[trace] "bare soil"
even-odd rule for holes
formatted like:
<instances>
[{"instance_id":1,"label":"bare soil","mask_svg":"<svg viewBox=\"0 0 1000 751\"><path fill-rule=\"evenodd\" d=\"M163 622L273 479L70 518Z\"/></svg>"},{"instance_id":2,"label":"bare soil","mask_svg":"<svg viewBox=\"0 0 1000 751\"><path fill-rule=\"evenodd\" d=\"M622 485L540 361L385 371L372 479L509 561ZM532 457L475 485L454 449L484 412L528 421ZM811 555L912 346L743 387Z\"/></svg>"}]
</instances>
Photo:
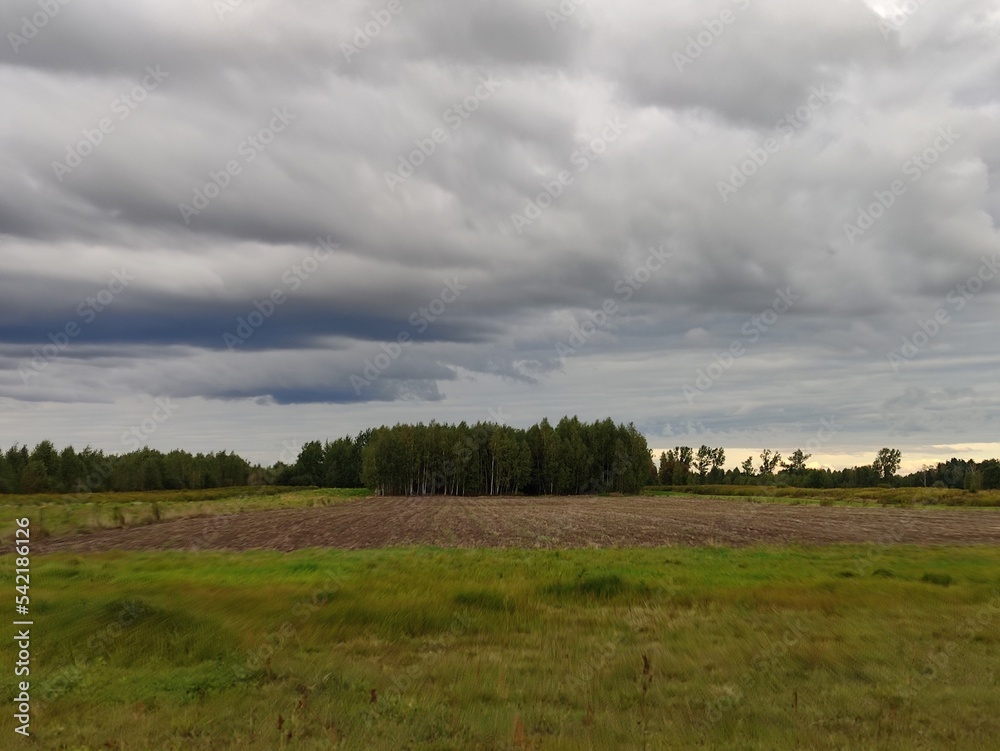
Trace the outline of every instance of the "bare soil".
<instances>
[{"instance_id":1,"label":"bare soil","mask_svg":"<svg viewBox=\"0 0 1000 751\"><path fill-rule=\"evenodd\" d=\"M919 509L794 506L692 497L571 497L539 498L371 497L327 507L248 512L230 515L179 520L126 529L108 529L41 541L33 545L33 552L132 550L235 550L268 549L287 551L312 547L355 549L406 546L560 548L791 544L866 543L887 544L1000 544L1000 511L975 509Z\"/></svg>"}]
</instances>

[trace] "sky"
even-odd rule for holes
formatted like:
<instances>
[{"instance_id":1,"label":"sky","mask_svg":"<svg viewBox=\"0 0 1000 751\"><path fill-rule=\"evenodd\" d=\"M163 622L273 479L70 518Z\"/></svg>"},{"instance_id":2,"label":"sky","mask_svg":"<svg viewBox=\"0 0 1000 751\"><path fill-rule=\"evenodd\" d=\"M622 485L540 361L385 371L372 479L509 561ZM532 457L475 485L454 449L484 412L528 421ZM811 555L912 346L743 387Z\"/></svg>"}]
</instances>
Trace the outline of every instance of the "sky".
<instances>
[{"instance_id":1,"label":"sky","mask_svg":"<svg viewBox=\"0 0 1000 751\"><path fill-rule=\"evenodd\" d=\"M1000 0L906 2L754 0L572 2L236 0L8 0L0 21L0 444L53 442L120 453L140 442L159 449L232 450L261 463L293 459L300 444L395 422L496 420L520 427L566 415L635 423L656 451L678 445L726 447L730 467L765 448L811 452L813 467L870 463L881 446L900 447L905 471L929 461L1000 456L1000 232Z\"/></svg>"}]
</instances>

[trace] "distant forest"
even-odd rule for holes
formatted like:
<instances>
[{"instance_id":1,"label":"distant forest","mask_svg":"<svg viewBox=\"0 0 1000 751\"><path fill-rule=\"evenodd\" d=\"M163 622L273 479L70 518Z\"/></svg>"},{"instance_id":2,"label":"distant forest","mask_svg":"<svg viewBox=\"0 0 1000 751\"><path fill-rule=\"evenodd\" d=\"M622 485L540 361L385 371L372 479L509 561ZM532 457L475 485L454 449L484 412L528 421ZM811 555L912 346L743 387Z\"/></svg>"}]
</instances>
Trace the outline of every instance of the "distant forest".
<instances>
[{"instance_id":1,"label":"distant forest","mask_svg":"<svg viewBox=\"0 0 1000 751\"><path fill-rule=\"evenodd\" d=\"M554 428L546 419L525 431L494 423L405 425L372 429L330 442L311 441L302 447L294 464L278 463L271 467L252 466L236 454L223 452L205 455L176 450L166 454L147 448L120 455L107 455L89 448L77 452L70 446L58 452L50 440L41 442L32 450L16 445L0 456L0 493L71 493L187 489L266 484L332 487L367 487L380 494L454 494L459 495L635 493L657 478L646 440L633 425L617 425L610 419L585 425L575 417L562 419Z\"/></svg>"},{"instance_id":2,"label":"distant forest","mask_svg":"<svg viewBox=\"0 0 1000 751\"><path fill-rule=\"evenodd\" d=\"M722 470L725 457L723 449L703 446L696 450L682 445L660 454L656 482L661 486L716 485L780 485L808 488L933 487L971 490L1000 489L1000 461L993 459L978 462L953 458L948 461L922 467L919 471L903 476L897 474L902 456L899 450L886 447L880 450L871 464L837 470L806 468L806 462L812 457L798 448L784 460L781 453L766 449L757 457L748 457L736 469Z\"/></svg>"},{"instance_id":3,"label":"distant forest","mask_svg":"<svg viewBox=\"0 0 1000 751\"><path fill-rule=\"evenodd\" d=\"M767 449L734 469L724 470L725 454L721 448L680 446L662 453L655 464L643 435L631 424L616 424L610 419L588 423L565 416L553 427L546 419L525 430L495 423L427 424L384 426L332 441L305 443L293 464L253 465L234 453L193 454L179 449L166 453L147 448L122 454L106 454L88 447L78 452L71 446L58 450L51 441L43 441L32 449L17 444L0 454L0 493L80 493L118 491L171 490L264 485L339 487L366 487L381 495L504 495L513 494L548 495L636 493L646 486L729 485L785 485L810 488L907 487L944 487L974 490L1000 488L1000 463L995 459L979 462L954 458L901 477L897 473L902 456L897 449L883 448L871 464L839 470L806 468L810 456L797 449L783 460L781 454Z\"/></svg>"}]
</instances>

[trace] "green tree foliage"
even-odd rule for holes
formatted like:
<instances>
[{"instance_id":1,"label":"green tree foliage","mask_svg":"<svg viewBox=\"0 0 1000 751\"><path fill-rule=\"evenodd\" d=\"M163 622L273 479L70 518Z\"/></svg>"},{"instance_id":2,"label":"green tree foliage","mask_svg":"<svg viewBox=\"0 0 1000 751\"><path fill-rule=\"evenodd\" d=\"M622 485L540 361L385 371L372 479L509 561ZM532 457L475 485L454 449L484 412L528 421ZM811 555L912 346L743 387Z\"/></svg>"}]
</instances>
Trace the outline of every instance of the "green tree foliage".
<instances>
[{"instance_id":1,"label":"green tree foliage","mask_svg":"<svg viewBox=\"0 0 1000 751\"><path fill-rule=\"evenodd\" d=\"M195 489L247 485L251 470L248 462L234 453L196 454L177 450L165 455L149 447L120 455L108 455L88 447L78 453L71 445L58 452L50 441L41 441L30 454L26 447L16 445L0 454L0 493L77 493L174 489Z\"/></svg>"},{"instance_id":2,"label":"green tree foliage","mask_svg":"<svg viewBox=\"0 0 1000 751\"><path fill-rule=\"evenodd\" d=\"M313 486L322 484L324 474L323 470L324 456L323 445L318 441L313 441L305 444L301 449L295 465L296 474L291 480L289 484L294 485L308 485Z\"/></svg>"},{"instance_id":3,"label":"green tree foliage","mask_svg":"<svg viewBox=\"0 0 1000 751\"><path fill-rule=\"evenodd\" d=\"M701 482L704 483L710 467L712 466L712 460L713 456L712 449L705 445L699 447L696 455L695 464Z\"/></svg>"},{"instance_id":4,"label":"green tree foliage","mask_svg":"<svg viewBox=\"0 0 1000 751\"><path fill-rule=\"evenodd\" d=\"M30 457L30 461L35 462L40 462L43 466L46 478L58 478L60 471L60 457L51 441L45 440L37 444Z\"/></svg>"},{"instance_id":5,"label":"green tree foliage","mask_svg":"<svg viewBox=\"0 0 1000 751\"><path fill-rule=\"evenodd\" d=\"M399 425L375 429L361 454L361 478L364 485L383 495L435 494L498 495L522 493L545 494L572 494L614 492L637 493L649 480L654 469L645 439L632 425L615 425L610 419L585 425L575 417L565 417L553 428L546 419L525 431L496 423L445 425Z\"/></svg>"},{"instance_id":6,"label":"green tree foliage","mask_svg":"<svg viewBox=\"0 0 1000 751\"><path fill-rule=\"evenodd\" d=\"M1000 489L1000 462L994 459L983 461L979 466L982 485L982 489Z\"/></svg>"},{"instance_id":7,"label":"green tree foliage","mask_svg":"<svg viewBox=\"0 0 1000 751\"><path fill-rule=\"evenodd\" d=\"M800 474L804 472L806 468L805 464L812 455L806 454L799 448L794 451L788 458L788 462L781 462L782 469L787 472L793 474Z\"/></svg>"},{"instance_id":8,"label":"green tree foliage","mask_svg":"<svg viewBox=\"0 0 1000 751\"><path fill-rule=\"evenodd\" d=\"M665 485L670 485L675 484L674 479L678 471L677 455L675 450L671 449L662 454L658 477L660 484Z\"/></svg>"},{"instance_id":9,"label":"green tree foliage","mask_svg":"<svg viewBox=\"0 0 1000 751\"><path fill-rule=\"evenodd\" d=\"M685 446L677 446L673 451L673 461L672 484L677 485L683 485L688 484L690 470L694 457L693 448Z\"/></svg>"},{"instance_id":10,"label":"green tree foliage","mask_svg":"<svg viewBox=\"0 0 1000 751\"><path fill-rule=\"evenodd\" d=\"M588 424L566 416L554 427L545 419L526 430L490 423L443 425L437 423L383 427L327 442L313 441L303 446L294 465L253 466L235 453L192 454L178 449L165 454L148 447L118 456L88 447L79 452L69 445L60 451L48 440L32 448L17 444L0 453L0 494L203 489L258 484L370 487L378 492L398 494L541 494L635 493L647 484L684 485L696 480L720 484L774 483L813 488L857 488L889 483L898 487L948 487L972 491L1000 489L1000 462L995 458L979 462L954 458L903 477L897 476L902 454L896 449L882 449L873 464L836 470L805 468L810 455L797 448L783 463L779 452L763 450L759 477L751 456L736 470L724 471L725 453L722 448L679 446L661 453L658 467L653 463L646 441L633 425L617 425L609 419Z\"/></svg>"},{"instance_id":11,"label":"green tree foliage","mask_svg":"<svg viewBox=\"0 0 1000 751\"><path fill-rule=\"evenodd\" d=\"M37 493L42 493L48 491L50 487L45 465L38 460L32 458L22 471L19 484L21 492L30 494Z\"/></svg>"},{"instance_id":12,"label":"green tree foliage","mask_svg":"<svg viewBox=\"0 0 1000 751\"><path fill-rule=\"evenodd\" d=\"M899 468L901 460L901 452L897 449L886 448L880 450L872 466L875 472L884 480L889 480L895 475Z\"/></svg>"},{"instance_id":13,"label":"green tree foliage","mask_svg":"<svg viewBox=\"0 0 1000 751\"><path fill-rule=\"evenodd\" d=\"M77 454L75 450L72 446L68 446L59 454L59 468L58 483L61 488L71 488L76 478L82 477L84 468L83 460Z\"/></svg>"},{"instance_id":14,"label":"green tree foliage","mask_svg":"<svg viewBox=\"0 0 1000 751\"><path fill-rule=\"evenodd\" d=\"M9 493L15 493L20 492L20 482L22 473L29 460L29 454L26 447L14 444L0 459L0 492Z\"/></svg>"},{"instance_id":15,"label":"green tree foliage","mask_svg":"<svg viewBox=\"0 0 1000 751\"><path fill-rule=\"evenodd\" d=\"M725 463L725 452L723 448L713 448L703 444L696 452L691 447L679 446L661 453L655 479L662 485L686 485L691 483L692 467L697 471L698 482L725 482L726 474L722 468Z\"/></svg>"},{"instance_id":16,"label":"green tree foliage","mask_svg":"<svg viewBox=\"0 0 1000 751\"><path fill-rule=\"evenodd\" d=\"M715 482L721 481L725 475L723 468L725 461L725 452L722 447L710 449L711 468L710 473L710 481Z\"/></svg>"},{"instance_id":17,"label":"green tree foliage","mask_svg":"<svg viewBox=\"0 0 1000 751\"><path fill-rule=\"evenodd\" d=\"M559 480L560 470L559 462L560 458L559 439L546 417L541 422L528 429L526 436L532 459L531 477L528 487L533 494L553 494Z\"/></svg>"},{"instance_id":18,"label":"green tree foliage","mask_svg":"<svg viewBox=\"0 0 1000 751\"><path fill-rule=\"evenodd\" d=\"M760 455L761 462L759 468L759 473L762 478L766 478L773 475L774 471L781 461L781 454L778 452L773 452L769 449L763 449Z\"/></svg>"}]
</instances>

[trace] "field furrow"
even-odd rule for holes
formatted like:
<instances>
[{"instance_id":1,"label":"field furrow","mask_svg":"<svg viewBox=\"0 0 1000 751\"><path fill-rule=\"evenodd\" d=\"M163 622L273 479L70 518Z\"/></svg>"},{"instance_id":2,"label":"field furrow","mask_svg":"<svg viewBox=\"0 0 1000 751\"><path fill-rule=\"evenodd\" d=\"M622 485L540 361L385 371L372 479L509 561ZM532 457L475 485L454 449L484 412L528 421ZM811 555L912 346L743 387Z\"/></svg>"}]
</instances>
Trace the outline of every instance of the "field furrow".
<instances>
[{"instance_id":1,"label":"field furrow","mask_svg":"<svg viewBox=\"0 0 1000 751\"><path fill-rule=\"evenodd\" d=\"M456 498L438 497L371 497L331 506L272 510L213 517L174 520L137 528L109 529L46 540L38 544L39 552L167 549L290 550L313 547L356 549L420 545L451 547L624 547L633 546L869 543L880 544L1000 544L1000 511L977 509L946 509L922 510L771 505L735 500L677 497Z\"/></svg>"}]
</instances>

